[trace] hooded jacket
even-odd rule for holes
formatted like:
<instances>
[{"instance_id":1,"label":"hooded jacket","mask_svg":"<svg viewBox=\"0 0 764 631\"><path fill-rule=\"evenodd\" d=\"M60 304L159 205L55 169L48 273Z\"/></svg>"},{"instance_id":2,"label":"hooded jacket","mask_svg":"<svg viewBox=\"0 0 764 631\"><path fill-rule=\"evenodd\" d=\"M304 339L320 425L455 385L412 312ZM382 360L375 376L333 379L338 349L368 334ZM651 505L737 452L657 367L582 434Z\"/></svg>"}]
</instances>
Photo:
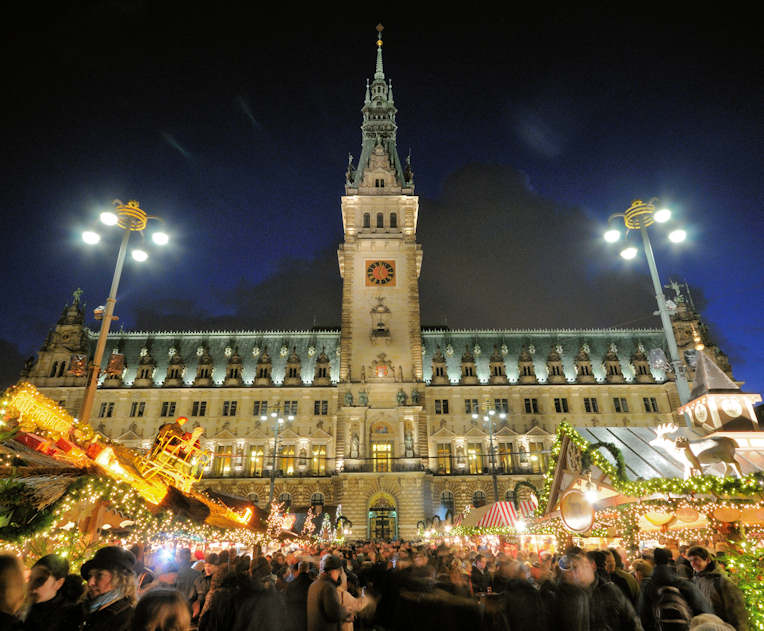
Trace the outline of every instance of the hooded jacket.
<instances>
[{"instance_id":1,"label":"hooded jacket","mask_svg":"<svg viewBox=\"0 0 764 631\"><path fill-rule=\"evenodd\" d=\"M740 590L724 576L714 561L710 561L703 571L694 575L692 581L709 601L713 607L713 612L723 620L735 627L737 631L748 631L747 614L742 594Z\"/></svg>"}]
</instances>

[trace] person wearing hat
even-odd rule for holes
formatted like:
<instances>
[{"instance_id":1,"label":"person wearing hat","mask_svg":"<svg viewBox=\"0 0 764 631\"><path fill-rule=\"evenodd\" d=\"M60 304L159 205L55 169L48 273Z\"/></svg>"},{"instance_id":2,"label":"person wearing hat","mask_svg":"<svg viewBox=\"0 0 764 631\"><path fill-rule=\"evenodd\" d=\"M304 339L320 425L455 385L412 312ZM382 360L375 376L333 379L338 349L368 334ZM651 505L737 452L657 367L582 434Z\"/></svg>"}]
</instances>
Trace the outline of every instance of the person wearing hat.
<instances>
[{"instance_id":1,"label":"person wearing hat","mask_svg":"<svg viewBox=\"0 0 764 631\"><path fill-rule=\"evenodd\" d=\"M69 572L69 563L63 558L54 554L50 554L41 558L32 566L28 582L28 593L29 599L32 604L25 619L25 629L31 631L51 631L75 629L79 626L82 616L80 608L65 597L63 587Z\"/></svg>"},{"instance_id":2,"label":"person wearing hat","mask_svg":"<svg viewBox=\"0 0 764 631\"><path fill-rule=\"evenodd\" d=\"M337 589L341 581L340 577L342 565L342 561L334 555L328 554L320 560L320 575L317 580L312 583L308 591L307 612L307 631L338 631L340 623L349 617L347 613L341 606Z\"/></svg>"},{"instance_id":3,"label":"person wearing hat","mask_svg":"<svg viewBox=\"0 0 764 631\"><path fill-rule=\"evenodd\" d=\"M94 557L81 566L81 575L88 583L88 599L85 603L85 619L80 629L88 631L128 631L131 626L136 600L137 589L135 571L136 560L133 554L117 546L108 546L98 550Z\"/></svg>"}]
</instances>

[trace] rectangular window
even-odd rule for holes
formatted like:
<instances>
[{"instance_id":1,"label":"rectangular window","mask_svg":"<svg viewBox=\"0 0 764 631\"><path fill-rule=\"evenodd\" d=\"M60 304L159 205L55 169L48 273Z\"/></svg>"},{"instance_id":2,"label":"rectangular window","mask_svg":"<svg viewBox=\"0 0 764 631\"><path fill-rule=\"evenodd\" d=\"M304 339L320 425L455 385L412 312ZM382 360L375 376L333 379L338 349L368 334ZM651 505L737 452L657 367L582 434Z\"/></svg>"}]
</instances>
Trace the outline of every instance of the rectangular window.
<instances>
[{"instance_id":1,"label":"rectangular window","mask_svg":"<svg viewBox=\"0 0 764 631\"><path fill-rule=\"evenodd\" d=\"M543 451L543 442L529 442L530 454L529 459L531 472L536 473L540 473L546 470L546 455L542 453Z\"/></svg>"},{"instance_id":2,"label":"rectangular window","mask_svg":"<svg viewBox=\"0 0 764 631\"><path fill-rule=\"evenodd\" d=\"M254 401L253 406L253 415L256 416L267 415L268 411L268 401Z\"/></svg>"},{"instance_id":3,"label":"rectangular window","mask_svg":"<svg viewBox=\"0 0 764 631\"><path fill-rule=\"evenodd\" d=\"M384 442L374 442L372 445L372 456L374 472L391 472L392 445L390 443Z\"/></svg>"},{"instance_id":4,"label":"rectangular window","mask_svg":"<svg viewBox=\"0 0 764 631\"><path fill-rule=\"evenodd\" d=\"M569 410L567 398L554 398L554 404L556 413L568 413Z\"/></svg>"},{"instance_id":5,"label":"rectangular window","mask_svg":"<svg viewBox=\"0 0 764 631\"><path fill-rule=\"evenodd\" d=\"M494 399L494 408L497 413L508 413L509 411L508 403L508 399L503 398L501 399Z\"/></svg>"},{"instance_id":6,"label":"rectangular window","mask_svg":"<svg viewBox=\"0 0 764 631\"><path fill-rule=\"evenodd\" d=\"M475 474L482 473L482 445L479 443L469 443L467 449L468 469L470 474Z\"/></svg>"},{"instance_id":7,"label":"rectangular window","mask_svg":"<svg viewBox=\"0 0 764 631\"><path fill-rule=\"evenodd\" d=\"M315 400L314 403L314 415L328 415L328 400Z\"/></svg>"},{"instance_id":8,"label":"rectangular window","mask_svg":"<svg viewBox=\"0 0 764 631\"><path fill-rule=\"evenodd\" d=\"M314 474L323 475L326 473L326 445L313 445L312 452L311 469Z\"/></svg>"},{"instance_id":9,"label":"rectangular window","mask_svg":"<svg viewBox=\"0 0 764 631\"><path fill-rule=\"evenodd\" d=\"M597 399L592 397L584 397L584 408L587 413L599 413L599 409Z\"/></svg>"},{"instance_id":10,"label":"rectangular window","mask_svg":"<svg viewBox=\"0 0 764 631\"><path fill-rule=\"evenodd\" d=\"M161 404L160 416L165 417L174 416L176 407L176 402L168 402L166 401Z\"/></svg>"},{"instance_id":11,"label":"rectangular window","mask_svg":"<svg viewBox=\"0 0 764 631\"><path fill-rule=\"evenodd\" d=\"M130 417L143 417L145 410L145 402L132 402L130 409Z\"/></svg>"},{"instance_id":12,"label":"rectangular window","mask_svg":"<svg viewBox=\"0 0 764 631\"><path fill-rule=\"evenodd\" d=\"M465 399L465 414L479 413L479 407L477 399Z\"/></svg>"},{"instance_id":13,"label":"rectangular window","mask_svg":"<svg viewBox=\"0 0 764 631\"><path fill-rule=\"evenodd\" d=\"M194 401L192 404L192 411L191 415L194 417L202 417L206 416L206 412L207 402L205 401Z\"/></svg>"},{"instance_id":14,"label":"rectangular window","mask_svg":"<svg viewBox=\"0 0 764 631\"><path fill-rule=\"evenodd\" d=\"M101 403L98 416L101 418L107 418L112 417L115 403L111 402L105 402Z\"/></svg>"},{"instance_id":15,"label":"rectangular window","mask_svg":"<svg viewBox=\"0 0 764 631\"><path fill-rule=\"evenodd\" d=\"M613 399L614 411L617 413L629 413L628 401L623 397L614 397Z\"/></svg>"},{"instance_id":16,"label":"rectangular window","mask_svg":"<svg viewBox=\"0 0 764 631\"><path fill-rule=\"evenodd\" d=\"M284 445L281 449L281 456L280 461L281 469L285 475L293 475L295 470L295 449L294 445Z\"/></svg>"},{"instance_id":17,"label":"rectangular window","mask_svg":"<svg viewBox=\"0 0 764 631\"><path fill-rule=\"evenodd\" d=\"M656 398L652 397L643 397L643 401L645 412L659 412L659 410Z\"/></svg>"},{"instance_id":18,"label":"rectangular window","mask_svg":"<svg viewBox=\"0 0 764 631\"><path fill-rule=\"evenodd\" d=\"M284 401L284 414L289 415L297 415L298 403L295 399L290 401Z\"/></svg>"},{"instance_id":19,"label":"rectangular window","mask_svg":"<svg viewBox=\"0 0 764 631\"><path fill-rule=\"evenodd\" d=\"M437 459L438 473L443 474L451 474L451 458L452 452L450 443L439 443L437 446Z\"/></svg>"},{"instance_id":20,"label":"rectangular window","mask_svg":"<svg viewBox=\"0 0 764 631\"><path fill-rule=\"evenodd\" d=\"M231 417L236 416L238 403L237 401L224 401L223 404L222 416L227 417Z\"/></svg>"},{"instance_id":21,"label":"rectangular window","mask_svg":"<svg viewBox=\"0 0 764 631\"><path fill-rule=\"evenodd\" d=\"M539 412L538 402L537 398L524 398L524 405L525 413L529 414L533 413L534 414L538 414Z\"/></svg>"},{"instance_id":22,"label":"rectangular window","mask_svg":"<svg viewBox=\"0 0 764 631\"><path fill-rule=\"evenodd\" d=\"M218 446L215 452L213 464L213 477L222 477L230 475L232 452L232 447L229 445L218 445Z\"/></svg>"},{"instance_id":23,"label":"rectangular window","mask_svg":"<svg viewBox=\"0 0 764 631\"><path fill-rule=\"evenodd\" d=\"M263 450L262 446L250 446L247 471L250 477L258 477L262 475L263 467Z\"/></svg>"},{"instance_id":24,"label":"rectangular window","mask_svg":"<svg viewBox=\"0 0 764 631\"><path fill-rule=\"evenodd\" d=\"M514 468L513 454L514 448L513 443L499 443L498 448L499 448L498 455L498 464L500 468L506 472L511 472Z\"/></svg>"},{"instance_id":25,"label":"rectangular window","mask_svg":"<svg viewBox=\"0 0 764 631\"><path fill-rule=\"evenodd\" d=\"M445 414L449 414L449 403L447 399L437 399L434 401L435 405L435 414L438 415Z\"/></svg>"}]
</instances>

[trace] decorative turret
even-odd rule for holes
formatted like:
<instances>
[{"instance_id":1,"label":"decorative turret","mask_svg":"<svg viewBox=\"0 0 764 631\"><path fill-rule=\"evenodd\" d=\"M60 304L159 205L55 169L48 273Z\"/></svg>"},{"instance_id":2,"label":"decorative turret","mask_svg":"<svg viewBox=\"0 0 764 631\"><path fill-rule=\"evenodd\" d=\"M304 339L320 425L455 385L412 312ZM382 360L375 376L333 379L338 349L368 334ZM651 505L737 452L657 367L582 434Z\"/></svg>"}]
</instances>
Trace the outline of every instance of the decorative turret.
<instances>
[{"instance_id":1,"label":"decorative turret","mask_svg":"<svg viewBox=\"0 0 764 631\"><path fill-rule=\"evenodd\" d=\"M165 379L163 383L163 387L182 387L184 384L183 378L185 373L185 363L183 357L178 351L179 343L176 341L168 351L169 360Z\"/></svg>"},{"instance_id":2,"label":"decorative turret","mask_svg":"<svg viewBox=\"0 0 764 631\"><path fill-rule=\"evenodd\" d=\"M640 342L631 358L631 363L634 370L635 380L638 383L654 383L655 381L651 371L648 359L644 351L644 347Z\"/></svg>"},{"instance_id":3,"label":"decorative turret","mask_svg":"<svg viewBox=\"0 0 764 631\"><path fill-rule=\"evenodd\" d=\"M156 363L151 354L151 343L149 339L144 347L141 348L137 371L133 384L133 388L145 388L154 386L154 374L156 367Z\"/></svg>"},{"instance_id":4,"label":"decorative turret","mask_svg":"<svg viewBox=\"0 0 764 631\"><path fill-rule=\"evenodd\" d=\"M576 378L577 383L594 383L595 380L589 354L590 350L588 344L583 344L580 349L575 358L575 364L577 377Z\"/></svg>"},{"instance_id":5,"label":"decorative turret","mask_svg":"<svg viewBox=\"0 0 764 631\"><path fill-rule=\"evenodd\" d=\"M193 385L199 387L209 387L214 385L213 378L214 364L208 348L206 344L205 344L197 349L197 355L199 358L196 376L193 382Z\"/></svg>"},{"instance_id":6,"label":"decorative turret","mask_svg":"<svg viewBox=\"0 0 764 631\"><path fill-rule=\"evenodd\" d=\"M475 357L467 345L461 359L461 373L460 384L478 384L478 378L476 372Z\"/></svg>"},{"instance_id":7,"label":"decorative turret","mask_svg":"<svg viewBox=\"0 0 764 631\"><path fill-rule=\"evenodd\" d=\"M123 380L127 365L125 357L122 351L122 341L120 340L119 344L113 349L111 354L108 359L107 365L101 387L106 388L120 388L123 384Z\"/></svg>"},{"instance_id":8,"label":"decorative turret","mask_svg":"<svg viewBox=\"0 0 764 631\"><path fill-rule=\"evenodd\" d=\"M449 383L446 361L444 356L439 346L437 346L432 358L432 374L431 385L444 385Z\"/></svg>"},{"instance_id":9,"label":"decorative turret","mask_svg":"<svg viewBox=\"0 0 764 631\"><path fill-rule=\"evenodd\" d=\"M523 384L532 384L537 383L537 379L532 355L529 348L523 346L518 358L518 383Z\"/></svg>"},{"instance_id":10,"label":"decorative turret","mask_svg":"<svg viewBox=\"0 0 764 631\"><path fill-rule=\"evenodd\" d=\"M508 384L508 379L506 373L505 363L502 355L497 346L494 346L492 356L491 354L489 363L490 377L490 384Z\"/></svg>"},{"instance_id":11,"label":"decorative turret","mask_svg":"<svg viewBox=\"0 0 764 631\"><path fill-rule=\"evenodd\" d=\"M238 351L238 346L233 349L228 345L225 350L225 353L228 358L226 369L226 374L223 385L226 386L241 386L244 384L243 377L243 366L242 359Z\"/></svg>"},{"instance_id":12,"label":"decorative turret","mask_svg":"<svg viewBox=\"0 0 764 631\"><path fill-rule=\"evenodd\" d=\"M267 345L263 350L259 357L256 368L256 375L254 381L254 386L269 386L273 385L272 376L272 363L271 358L267 351Z\"/></svg>"},{"instance_id":13,"label":"decorative turret","mask_svg":"<svg viewBox=\"0 0 764 631\"><path fill-rule=\"evenodd\" d=\"M326 353L324 348L323 348L316 361L314 374L313 385L318 386L327 386L331 384L331 376L330 361Z\"/></svg>"},{"instance_id":14,"label":"decorative turret","mask_svg":"<svg viewBox=\"0 0 764 631\"><path fill-rule=\"evenodd\" d=\"M361 154L356 169L350 158L346 172L346 194L351 195L360 192L379 192L379 188L394 194L413 194L413 172L409 158L404 171L397 151L396 140L397 123L395 119L397 110L394 104L392 84L386 81L383 65L382 44L382 34L383 28L381 24L377 26L378 35L375 73L371 85L367 81L363 107L362 140Z\"/></svg>"},{"instance_id":15,"label":"decorative turret","mask_svg":"<svg viewBox=\"0 0 764 631\"><path fill-rule=\"evenodd\" d=\"M302 385L301 370L301 361L296 351L296 347L293 347L292 352L288 355L287 359L285 375L283 385Z\"/></svg>"},{"instance_id":16,"label":"decorative turret","mask_svg":"<svg viewBox=\"0 0 764 631\"><path fill-rule=\"evenodd\" d=\"M617 355L617 348L615 344L611 343L608 351L605 356L603 363L607 383L624 383L624 378L619 359Z\"/></svg>"},{"instance_id":17,"label":"decorative turret","mask_svg":"<svg viewBox=\"0 0 764 631\"><path fill-rule=\"evenodd\" d=\"M551 384L556 384L565 383L566 381L561 355L562 351L562 346L558 345L551 349L547 358L547 370L548 374L547 378L547 382Z\"/></svg>"}]
</instances>

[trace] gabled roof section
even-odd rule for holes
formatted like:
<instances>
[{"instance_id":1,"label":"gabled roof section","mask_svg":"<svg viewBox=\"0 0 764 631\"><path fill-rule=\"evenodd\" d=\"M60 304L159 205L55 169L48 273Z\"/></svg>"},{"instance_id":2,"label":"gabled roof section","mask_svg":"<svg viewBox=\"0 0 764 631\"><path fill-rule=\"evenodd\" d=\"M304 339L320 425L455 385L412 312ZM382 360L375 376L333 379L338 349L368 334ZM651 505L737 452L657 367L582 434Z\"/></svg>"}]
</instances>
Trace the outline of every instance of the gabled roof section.
<instances>
[{"instance_id":1,"label":"gabled roof section","mask_svg":"<svg viewBox=\"0 0 764 631\"><path fill-rule=\"evenodd\" d=\"M698 351L695 377L693 389L691 393L691 398L694 399L708 393L721 391L726 392L741 390L716 364L703 350Z\"/></svg>"}]
</instances>

